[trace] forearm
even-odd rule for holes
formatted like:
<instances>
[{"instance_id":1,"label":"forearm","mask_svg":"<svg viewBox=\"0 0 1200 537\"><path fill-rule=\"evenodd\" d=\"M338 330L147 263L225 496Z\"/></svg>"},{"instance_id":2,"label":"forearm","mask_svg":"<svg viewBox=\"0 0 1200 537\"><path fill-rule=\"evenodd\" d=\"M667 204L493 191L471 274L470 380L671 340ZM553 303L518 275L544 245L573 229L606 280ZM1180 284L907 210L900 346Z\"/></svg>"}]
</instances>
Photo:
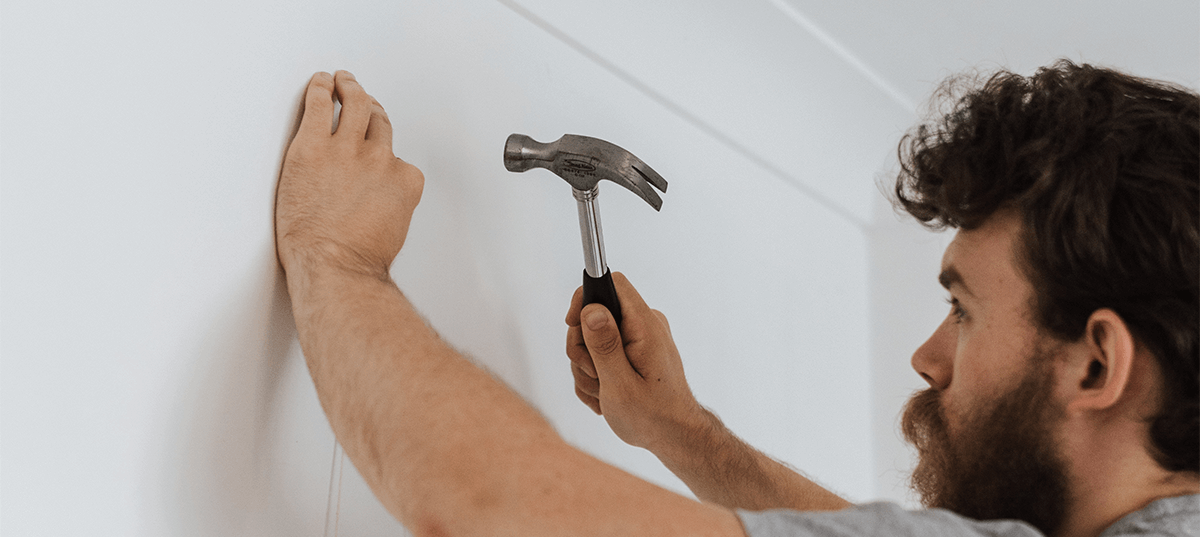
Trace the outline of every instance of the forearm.
<instances>
[{"instance_id":1,"label":"forearm","mask_svg":"<svg viewBox=\"0 0 1200 537\"><path fill-rule=\"evenodd\" d=\"M289 270L288 284L302 347L324 409L340 442L377 496L393 514L410 526L442 520L480 494L519 501L519 493L505 489L518 481L502 477L520 472L526 458L564 446L549 424L532 408L484 371L472 365L436 335L392 282L319 267ZM473 515L480 521L488 520L489 511L482 509ZM503 508L499 500L492 507Z\"/></svg>"},{"instance_id":2,"label":"forearm","mask_svg":"<svg viewBox=\"0 0 1200 537\"><path fill-rule=\"evenodd\" d=\"M438 337L390 281L329 271L289 271L288 282L301 343L322 404L340 442L383 505L416 535L519 535L525 537L605 534L706 535L741 535L739 524L731 512L693 501L650 484L567 445L532 407L486 372L467 361Z\"/></svg>"},{"instance_id":3,"label":"forearm","mask_svg":"<svg viewBox=\"0 0 1200 537\"><path fill-rule=\"evenodd\" d=\"M740 525L732 512L694 501L652 485L567 445L535 410L489 374L469 362L437 336L388 277L388 268L402 247L425 180L422 173L393 154L391 125L382 106L345 71L315 74L308 84L302 125L289 148L276 197L276 245L285 272L300 341L322 405L341 444L380 501L416 535L559 537L574 535L740 535ZM343 105L334 128L334 99Z\"/></svg>"},{"instance_id":4,"label":"forearm","mask_svg":"<svg viewBox=\"0 0 1200 537\"><path fill-rule=\"evenodd\" d=\"M848 502L779 462L758 451L729 431L715 415L705 409L703 416L694 423L680 426L678 433L671 436L671 440L655 447L651 451L702 500L733 508L752 510L783 508L802 510L836 510L851 506Z\"/></svg>"},{"instance_id":5,"label":"forearm","mask_svg":"<svg viewBox=\"0 0 1200 537\"><path fill-rule=\"evenodd\" d=\"M732 434L715 415L698 405L687 384L681 360L664 314L651 309L621 273L613 273L613 280L620 298L624 317L620 330L606 309L597 305L583 306L582 289L577 290L568 313L567 355L571 360L577 396L594 411L603 415L613 430L624 442L650 450L702 500L729 508L757 510L777 508L808 510L829 510L847 507L849 503L753 448Z\"/></svg>"}]
</instances>

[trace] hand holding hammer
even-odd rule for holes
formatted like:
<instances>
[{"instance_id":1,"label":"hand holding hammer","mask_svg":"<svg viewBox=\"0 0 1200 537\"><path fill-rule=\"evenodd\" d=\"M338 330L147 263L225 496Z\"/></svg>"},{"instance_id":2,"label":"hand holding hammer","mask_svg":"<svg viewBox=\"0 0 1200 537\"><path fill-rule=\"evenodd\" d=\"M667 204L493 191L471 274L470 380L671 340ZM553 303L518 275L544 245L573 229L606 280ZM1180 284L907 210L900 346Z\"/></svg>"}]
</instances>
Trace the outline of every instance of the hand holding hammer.
<instances>
[{"instance_id":1,"label":"hand holding hammer","mask_svg":"<svg viewBox=\"0 0 1200 537\"><path fill-rule=\"evenodd\" d=\"M665 193L668 183L655 171L633 154L611 143L594 138L569 134L552 143L540 143L523 134L512 134L507 139L504 151L504 162L506 169L512 172L523 172L533 168L546 168L571 184L577 204L585 260L583 304L600 303L611 312L619 327L622 319L620 306L605 256L597 199L599 192L598 181L606 179L621 185L638 195L656 210L661 208L662 200L650 185Z\"/></svg>"}]
</instances>

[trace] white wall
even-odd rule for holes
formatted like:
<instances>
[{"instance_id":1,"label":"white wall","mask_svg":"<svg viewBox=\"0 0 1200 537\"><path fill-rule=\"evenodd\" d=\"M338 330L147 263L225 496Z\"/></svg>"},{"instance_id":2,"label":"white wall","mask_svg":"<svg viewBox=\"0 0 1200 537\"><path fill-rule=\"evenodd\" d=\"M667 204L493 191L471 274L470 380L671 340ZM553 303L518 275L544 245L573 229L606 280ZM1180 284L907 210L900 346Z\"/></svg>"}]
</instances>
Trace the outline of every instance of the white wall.
<instances>
[{"instance_id":1,"label":"white wall","mask_svg":"<svg viewBox=\"0 0 1200 537\"><path fill-rule=\"evenodd\" d=\"M7 535L319 535L325 523L333 440L304 368L273 243L271 209L279 168L306 80L316 70L350 69L390 112L397 154L425 170L426 194L392 275L442 335L504 378L551 419L567 439L607 460L680 492L686 490L647 453L624 446L574 397L565 355L563 314L583 268L572 199L562 180L541 171L511 175L500 165L503 140L513 131L548 140L572 132L608 139L642 156L671 182L661 214L607 183L602 203L610 265L630 276L649 302L669 315L695 392L740 435L852 499L898 498L893 451L872 451L896 408L878 393L903 393L916 377L871 376L884 355L897 355L903 371L909 351L871 344L882 268L898 252L880 249L878 175L912 114L769 2L555 2L531 0L283 2L267 0L220 0L189 5L144 1L65 2L8 0L0 16L0 230L0 533ZM385 535L398 530L352 471L342 482L340 535ZM905 234L935 260L939 246Z\"/></svg>"}]
</instances>

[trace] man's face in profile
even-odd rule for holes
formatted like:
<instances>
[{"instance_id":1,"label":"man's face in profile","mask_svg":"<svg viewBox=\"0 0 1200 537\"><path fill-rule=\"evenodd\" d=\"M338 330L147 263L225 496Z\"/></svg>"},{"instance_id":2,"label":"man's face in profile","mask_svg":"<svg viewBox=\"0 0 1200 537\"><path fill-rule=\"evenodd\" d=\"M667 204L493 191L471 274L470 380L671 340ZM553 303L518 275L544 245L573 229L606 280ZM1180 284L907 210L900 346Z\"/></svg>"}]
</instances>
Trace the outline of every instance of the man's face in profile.
<instances>
[{"instance_id":1,"label":"man's face in profile","mask_svg":"<svg viewBox=\"0 0 1200 537\"><path fill-rule=\"evenodd\" d=\"M913 355L913 366L932 386L911 398L902 417L905 436L918 450L920 458L911 480L926 506L945 508L974 519L1023 519L1049 535L1060 526L1067 510L1067 475L1055 435L1063 413L1053 394L1056 345L1053 340L1037 333L1030 308L1032 288L1015 264L1013 254L1020 222L1013 213L999 212L977 229L959 232L945 253L940 280L950 293L951 313L925 344Z\"/></svg>"}]
</instances>

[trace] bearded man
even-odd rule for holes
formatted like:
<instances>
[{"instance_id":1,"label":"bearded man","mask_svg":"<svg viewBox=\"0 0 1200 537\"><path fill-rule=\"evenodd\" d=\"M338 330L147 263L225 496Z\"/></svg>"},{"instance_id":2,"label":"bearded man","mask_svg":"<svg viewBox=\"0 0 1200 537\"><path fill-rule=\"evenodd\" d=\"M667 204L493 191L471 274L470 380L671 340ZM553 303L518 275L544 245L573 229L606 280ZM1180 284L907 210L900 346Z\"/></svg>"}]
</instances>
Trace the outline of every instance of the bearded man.
<instances>
[{"instance_id":1,"label":"bearded man","mask_svg":"<svg viewBox=\"0 0 1200 537\"><path fill-rule=\"evenodd\" d=\"M316 74L309 85L304 120L285 161L277 202L277 239L302 345L322 403L338 438L381 502L417 535L915 535L1091 536L1200 535L1200 98L1184 89L1107 70L1061 62L1028 78L1004 72L956 98L949 114L913 131L901 146L903 169L895 187L897 204L929 227L959 229L943 258L939 279L950 295L951 313L912 357L912 366L931 386L909 401L902 428L921 456L912 481L929 509L909 511L887 502L854 506L742 442L692 397L665 316L648 307L625 277L613 274L624 317L619 328L603 305L582 306L578 290L569 308L567 344L577 395L625 441L651 451L703 501L696 502L636 479L565 444L538 413L439 339L390 280L388 270L403 241L424 180L420 172L392 155L388 116L348 73ZM334 96L343 103L339 127L331 134Z\"/></svg>"}]
</instances>

